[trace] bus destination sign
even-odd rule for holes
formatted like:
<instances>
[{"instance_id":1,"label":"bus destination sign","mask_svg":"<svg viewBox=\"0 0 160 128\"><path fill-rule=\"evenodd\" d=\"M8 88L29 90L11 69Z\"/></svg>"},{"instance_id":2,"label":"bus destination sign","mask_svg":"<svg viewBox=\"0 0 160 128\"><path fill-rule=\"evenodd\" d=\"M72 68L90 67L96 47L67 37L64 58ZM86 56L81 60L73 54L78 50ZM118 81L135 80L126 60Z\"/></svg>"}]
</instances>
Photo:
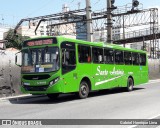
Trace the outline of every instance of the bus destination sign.
<instances>
[{"instance_id":1,"label":"bus destination sign","mask_svg":"<svg viewBox=\"0 0 160 128\"><path fill-rule=\"evenodd\" d=\"M45 39L40 39L34 40L36 39L33 40L25 41L23 45L23 47L32 46L36 46L45 45L56 44L57 42L56 38L49 38Z\"/></svg>"},{"instance_id":2,"label":"bus destination sign","mask_svg":"<svg viewBox=\"0 0 160 128\"><path fill-rule=\"evenodd\" d=\"M47 39L43 40L38 40L28 41L26 45L29 46L35 46L48 44L52 44L53 40L51 39Z\"/></svg>"}]
</instances>

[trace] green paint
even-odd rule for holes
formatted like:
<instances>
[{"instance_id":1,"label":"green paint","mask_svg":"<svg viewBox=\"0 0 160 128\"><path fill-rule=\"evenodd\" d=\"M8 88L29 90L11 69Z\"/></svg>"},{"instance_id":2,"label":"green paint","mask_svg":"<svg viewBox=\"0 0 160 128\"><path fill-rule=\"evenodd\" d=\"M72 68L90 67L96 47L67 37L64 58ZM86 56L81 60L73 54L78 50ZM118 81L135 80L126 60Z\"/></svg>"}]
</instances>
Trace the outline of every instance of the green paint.
<instances>
[{"instance_id":1,"label":"green paint","mask_svg":"<svg viewBox=\"0 0 160 128\"><path fill-rule=\"evenodd\" d=\"M60 67L58 70L49 72L44 72L26 73L22 73L22 84L21 89L23 93L40 94L59 93L63 93L78 92L79 90L79 86L83 78L87 78L90 80L91 86L91 90L98 90L111 88L116 87L126 87L127 83L128 77L133 77L134 81L134 85L137 85L148 82L148 65L147 56L146 59L146 66L136 65L114 64L108 64L102 63L96 64L92 62L90 63L79 63L78 56L78 45L83 45L92 47L105 48L110 48L125 51L140 53L146 54L146 52L139 50L135 50L127 48L124 48L120 46L113 44L108 44L106 45L102 42L90 42L73 39L71 39L59 36L60 37L56 37L57 39L57 44L49 44L48 47L59 47L59 53ZM62 51L61 46L62 42L67 42L71 42L75 44L76 63L74 69L65 73L62 73L62 64L64 60L62 60ZM48 45L42 45L40 46L24 47L23 46L22 51L25 49L40 48L44 48ZM44 39L41 37L39 38L35 38L38 39ZM47 78L46 77L45 79L46 75L50 75ZM28 90L23 87L29 88ZM36 76L40 76L37 79ZM44 37L45 39L49 37ZM28 39L31 40L33 39Z\"/></svg>"}]
</instances>

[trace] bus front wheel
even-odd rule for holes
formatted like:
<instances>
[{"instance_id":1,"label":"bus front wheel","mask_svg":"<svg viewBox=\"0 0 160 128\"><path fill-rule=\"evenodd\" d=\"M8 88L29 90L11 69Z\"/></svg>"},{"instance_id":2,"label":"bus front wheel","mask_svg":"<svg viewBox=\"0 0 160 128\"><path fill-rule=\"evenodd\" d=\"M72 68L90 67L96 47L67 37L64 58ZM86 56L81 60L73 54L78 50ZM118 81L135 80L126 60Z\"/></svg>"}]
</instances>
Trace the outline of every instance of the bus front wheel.
<instances>
[{"instance_id":1,"label":"bus front wheel","mask_svg":"<svg viewBox=\"0 0 160 128\"><path fill-rule=\"evenodd\" d=\"M128 78L127 87L127 91L129 91L129 92L133 90L134 82L133 84L133 79L132 78Z\"/></svg>"},{"instance_id":2,"label":"bus front wheel","mask_svg":"<svg viewBox=\"0 0 160 128\"><path fill-rule=\"evenodd\" d=\"M89 87L87 82L86 81L82 81L80 84L78 95L80 99L83 99L88 97L89 91Z\"/></svg>"},{"instance_id":3,"label":"bus front wheel","mask_svg":"<svg viewBox=\"0 0 160 128\"><path fill-rule=\"evenodd\" d=\"M59 94L57 93L53 93L55 94L47 94L48 98L52 100L54 100L58 98Z\"/></svg>"}]
</instances>

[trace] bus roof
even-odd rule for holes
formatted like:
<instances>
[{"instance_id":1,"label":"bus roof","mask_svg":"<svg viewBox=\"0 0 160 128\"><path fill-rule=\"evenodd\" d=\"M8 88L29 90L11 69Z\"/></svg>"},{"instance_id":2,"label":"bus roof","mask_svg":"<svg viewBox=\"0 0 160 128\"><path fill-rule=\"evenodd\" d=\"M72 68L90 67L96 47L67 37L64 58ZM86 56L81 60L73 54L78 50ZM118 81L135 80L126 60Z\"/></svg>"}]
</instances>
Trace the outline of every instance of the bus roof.
<instances>
[{"instance_id":1,"label":"bus roof","mask_svg":"<svg viewBox=\"0 0 160 128\"><path fill-rule=\"evenodd\" d=\"M112 44L103 42L92 42L81 40L70 38L63 37L61 36L56 37L59 38L63 38L65 40L74 42L80 44L91 45L92 46L103 47L117 49L128 51L132 51L137 52L146 53L146 51L133 49L129 48L126 48L122 46L116 44Z\"/></svg>"},{"instance_id":2,"label":"bus roof","mask_svg":"<svg viewBox=\"0 0 160 128\"><path fill-rule=\"evenodd\" d=\"M44 36L40 37L30 38L25 41L28 41L38 39L43 39L57 37L55 38L64 40L69 41L80 44L88 45L100 47L104 47L109 48L118 49L126 51L132 51L137 52L146 53L146 51L138 50L129 48L125 48L119 45L106 43L104 42L92 42L81 40L70 38L62 36Z\"/></svg>"}]
</instances>

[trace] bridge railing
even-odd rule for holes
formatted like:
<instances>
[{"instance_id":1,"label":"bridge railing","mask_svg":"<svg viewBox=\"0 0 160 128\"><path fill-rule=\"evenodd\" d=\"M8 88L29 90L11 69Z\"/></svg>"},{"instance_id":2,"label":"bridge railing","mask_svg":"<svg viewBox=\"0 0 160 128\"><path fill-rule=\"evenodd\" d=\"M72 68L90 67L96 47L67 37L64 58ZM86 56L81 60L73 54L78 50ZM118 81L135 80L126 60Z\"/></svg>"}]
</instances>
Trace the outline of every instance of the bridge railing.
<instances>
[{"instance_id":1,"label":"bridge railing","mask_svg":"<svg viewBox=\"0 0 160 128\"><path fill-rule=\"evenodd\" d=\"M151 28L147 28L131 31L127 32L114 35L113 36L113 40L119 40L133 38L146 36L154 34L160 33L160 29L159 28L160 26L154 28L153 27Z\"/></svg>"}]
</instances>

